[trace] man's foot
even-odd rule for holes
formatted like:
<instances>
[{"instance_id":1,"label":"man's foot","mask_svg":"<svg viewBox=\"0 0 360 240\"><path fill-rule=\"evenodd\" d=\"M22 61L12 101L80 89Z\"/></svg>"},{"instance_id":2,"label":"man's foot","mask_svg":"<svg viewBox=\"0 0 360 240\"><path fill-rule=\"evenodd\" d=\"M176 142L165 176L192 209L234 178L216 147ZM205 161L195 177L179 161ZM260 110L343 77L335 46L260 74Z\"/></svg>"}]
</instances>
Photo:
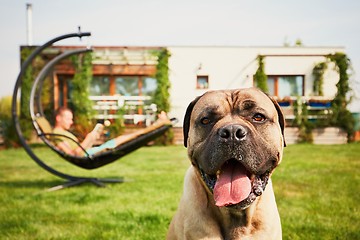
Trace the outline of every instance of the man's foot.
<instances>
[{"instance_id":1,"label":"man's foot","mask_svg":"<svg viewBox=\"0 0 360 240\"><path fill-rule=\"evenodd\" d=\"M171 122L167 115L164 111L160 111L162 112L158 114L158 121L157 119L156 123L161 123L165 125L166 124L171 124Z\"/></svg>"}]
</instances>

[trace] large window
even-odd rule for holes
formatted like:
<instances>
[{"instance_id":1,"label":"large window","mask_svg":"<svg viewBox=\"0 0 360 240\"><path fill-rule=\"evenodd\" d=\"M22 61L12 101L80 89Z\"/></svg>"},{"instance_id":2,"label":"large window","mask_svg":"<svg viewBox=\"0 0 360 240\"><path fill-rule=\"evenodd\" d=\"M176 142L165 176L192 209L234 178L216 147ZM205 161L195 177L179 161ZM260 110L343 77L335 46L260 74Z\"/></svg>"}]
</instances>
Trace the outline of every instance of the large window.
<instances>
[{"instance_id":1,"label":"large window","mask_svg":"<svg viewBox=\"0 0 360 240\"><path fill-rule=\"evenodd\" d=\"M155 93L157 86L157 80L153 78L148 77L144 77L143 79L142 77L142 86L141 91L142 95L147 96L153 96Z\"/></svg>"},{"instance_id":2,"label":"large window","mask_svg":"<svg viewBox=\"0 0 360 240\"><path fill-rule=\"evenodd\" d=\"M134 96L139 95L139 86L138 77L132 76L122 76L120 77L116 77L115 80L115 94L118 94L124 96Z\"/></svg>"},{"instance_id":3,"label":"large window","mask_svg":"<svg viewBox=\"0 0 360 240\"><path fill-rule=\"evenodd\" d=\"M109 95L110 91L110 81L109 77L105 76L93 76L90 86L90 95L94 96L98 96Z\"/></svg>"},{"instance_id":4,"label":"large window","mask_svg":"<svg viewBox=\"0 0 360 240\"><path fill-rule=\"evenodd\" d=\"M108 96L112 95L133 96L153 96L156 90L157 86L157 80L153 78L145 76L112 76L106 75L102 76L96 75L98 76L93 76L89 88L89 92L90 96ZM72 86L73 75L58 75L58 88L59 92L58 97L58 104L61 105L66 103L66 102L70 103L70 94Z\"/></svg>"},{"instance_id":5,"label":"large window","mask_svg":"<svg viewBox=\"0 0 360 240\"><path fill-rule=\"evenodd\" d=\"M304 76L300 75L296 75L294 76L268 76L267 83L268 81L269 93L270 95L277 96L281 98L288 96L303 96L304 94Z\"/></svg>"},{"instance_id":6,"label":"large window","mask_svg":"<svg viewBox=\"0 0 360 240\"><path fill-rule=\"evenodd\" d=\"M136 96L140 95L145 96L151 96L153 95L155 91L157 86L157 82L156 79L148 77L130 76L119 76L115 78L115 94L119 94L125 96Z\"/></svg>"}]
</instances>

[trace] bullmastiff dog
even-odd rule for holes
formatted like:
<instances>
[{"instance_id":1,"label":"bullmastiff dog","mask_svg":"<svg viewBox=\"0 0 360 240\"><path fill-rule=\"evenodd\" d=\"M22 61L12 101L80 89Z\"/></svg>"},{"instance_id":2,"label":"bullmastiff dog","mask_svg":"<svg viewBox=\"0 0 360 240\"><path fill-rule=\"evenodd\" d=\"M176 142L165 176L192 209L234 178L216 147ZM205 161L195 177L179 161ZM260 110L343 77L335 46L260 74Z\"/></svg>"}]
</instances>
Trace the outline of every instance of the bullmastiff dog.
<instances>
[{"instance_id":1,"label":"bullmastiff dog","mask_svg":"<svg viewBox=\"0 0 360 240\"><path fill-rule=\"evenodd\" d=\"M170 224L167 239L171 240L176 239L258 239L265 240L282 238L280 219L270 178L271 174L281 161L285 144L284 135L284 117L278 104L263 92L255 88L244 89L215 91L210 91L191 102L187 109L184 120L184 144L188 149L188 155L192 164L185 175L183 196L180 201L178 209Z\"/></svg>"}]
</instances>

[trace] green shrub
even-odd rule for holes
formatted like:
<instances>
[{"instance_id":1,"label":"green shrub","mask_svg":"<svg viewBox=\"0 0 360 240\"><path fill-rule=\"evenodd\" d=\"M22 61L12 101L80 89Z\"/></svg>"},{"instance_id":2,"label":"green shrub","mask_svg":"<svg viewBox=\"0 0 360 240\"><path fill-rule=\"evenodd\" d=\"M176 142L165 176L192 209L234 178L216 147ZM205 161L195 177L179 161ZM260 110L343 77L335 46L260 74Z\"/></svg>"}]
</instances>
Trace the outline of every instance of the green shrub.
<instances>
[{"instance_id":1,"label":"green shrub","mask_svg":"<svg viewBox=\"0 0 360 240\"><path fill-rule=\"evenodd\" d=\"M258 68L254 76L254 80L256 84L257 87L266 93L268 93L269 89L268 90L267 79L267 75L265 74L264 65L264 57L260 55L257 57L258 63Z\"/></svg>"},{"instance_id":2,"label":"green shrub","mask_svg":"<svg viewBox=\"0 0 360 240\"><path fill-rule=\"evenodd\" d=\"M19 146L19 142L12 117L12 98L11 96L7 96L0 99L0 126L2 130L2 133L5 147L15 147Z\"/></svg>"},{"instance_id":3,"label":"green shrub","mask_svg":"<svg viewBox=\"0 0 360 240\"><path fill-rule=\"evenodd\" d=\"M314 128L313 124L310 123L308 119L308 111L307 104L301 101L300 97L299 96L295 102L294 100L294 112L295 118L293 122L293 125L299 127L299 142L303 143L305 142L312 143L313 141L312 129Z\"/></svg>"}]
</instances>

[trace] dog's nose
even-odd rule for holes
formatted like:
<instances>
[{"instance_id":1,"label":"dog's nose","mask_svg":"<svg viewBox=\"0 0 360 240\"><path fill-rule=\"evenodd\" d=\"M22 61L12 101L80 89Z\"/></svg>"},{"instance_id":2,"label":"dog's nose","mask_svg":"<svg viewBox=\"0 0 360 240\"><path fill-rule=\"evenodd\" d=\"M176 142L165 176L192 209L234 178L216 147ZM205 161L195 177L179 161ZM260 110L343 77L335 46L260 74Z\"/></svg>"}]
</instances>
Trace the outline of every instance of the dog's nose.
<instances>
[{"instance_id":1,"label":"dog's nose","mask_svg":"<svg viewBox=\"0 0 360 240\"><path fill-rule=\"evenodd\" d=\"M228 125L226 126L221 128L218 133L220 137L221 138L225 140L233 140L238 141L245 140L247 134L247 130L243 126L239 125Z\"/></svg>"}]
</instances>

